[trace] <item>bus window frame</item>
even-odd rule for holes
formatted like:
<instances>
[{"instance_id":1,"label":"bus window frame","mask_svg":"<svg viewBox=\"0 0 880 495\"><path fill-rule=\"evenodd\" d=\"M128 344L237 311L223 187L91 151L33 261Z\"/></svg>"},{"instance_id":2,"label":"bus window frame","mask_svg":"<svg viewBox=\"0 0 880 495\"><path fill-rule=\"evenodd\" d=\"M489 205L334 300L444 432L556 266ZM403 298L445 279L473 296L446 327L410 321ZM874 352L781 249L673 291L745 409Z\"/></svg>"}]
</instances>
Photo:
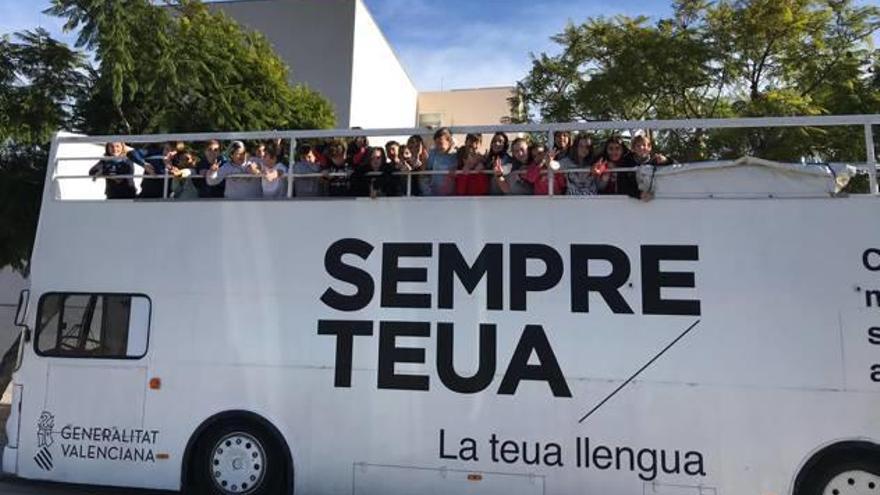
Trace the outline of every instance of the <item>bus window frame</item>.
<instances>
[{"instance_id":1,"label":"bus window frame","mask_svg":"<svg viewBox=\"0 0 880 495\"><path fill-rule=\"evenodd\" d=\"M152 329L152 313L153 303L151 298L144 293L122 292L95 292L51 291L41 295L37 305L33 344L36 355L46 358L75 359L86 359L138 361L144 359L149 352ZM47 298L52 296L61 296L65 299L70 296L126 296L130 298L139 297L146 299L149 305L149 310L147 320L147 328L146 343L143 353L138 356L129 356L125 355L119 356L65 355L52 352L48 353L42 352L39 348L40 335L44 329L40 327L45 302ZM59 310L59 322L63 321L64 303ZM56 332L61 330L56 328Z\"/></svg>"}]
</instances>

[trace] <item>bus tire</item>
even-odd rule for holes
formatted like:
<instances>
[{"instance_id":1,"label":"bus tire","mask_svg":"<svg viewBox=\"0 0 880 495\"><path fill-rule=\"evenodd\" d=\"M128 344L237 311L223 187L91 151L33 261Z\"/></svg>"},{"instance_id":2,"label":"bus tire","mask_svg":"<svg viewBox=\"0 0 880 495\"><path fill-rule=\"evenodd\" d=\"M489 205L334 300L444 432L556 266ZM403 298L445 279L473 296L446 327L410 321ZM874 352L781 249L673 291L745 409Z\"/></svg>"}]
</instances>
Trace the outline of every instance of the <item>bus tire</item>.
<instances>
[{"instance_id":1,"label":"bus tire","mask_svg":"<svg viewBox=\"0 0 880 495\"><path fill-rule=\"evenodd\" d=\"M857 495L880 494L880 447L862 442L854 442L833 447L814 456L805 466L795 483L794 495Z\"/></svg>"},{"instance_id":2,"label":"bus tire","mask_svg":"<svg viewBox=\"0 0 880 495\"><path fill-rule=\"evenodd\" d=\"M283 449L275 437L262 426L250 421L235 419L222 421L206 430L196 445L190 465L192 482L190 493L217 495L273 495L285 492L284 485L286 464Z\"/></svg>"}]
</instances>

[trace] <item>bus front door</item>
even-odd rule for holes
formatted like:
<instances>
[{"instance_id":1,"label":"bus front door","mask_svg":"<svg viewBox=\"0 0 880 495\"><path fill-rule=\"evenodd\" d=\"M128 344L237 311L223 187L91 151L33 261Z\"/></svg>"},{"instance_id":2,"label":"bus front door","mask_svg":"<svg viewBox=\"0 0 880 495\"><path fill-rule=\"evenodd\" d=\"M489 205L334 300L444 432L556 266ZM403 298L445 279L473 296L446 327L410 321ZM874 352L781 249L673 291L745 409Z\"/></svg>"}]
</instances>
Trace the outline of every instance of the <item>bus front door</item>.
<instances>
[{"instance_id":1,"label":"bus front door","mask_svg":"<svg viewBox=\"0 0 880 495\"><path fill-rule=\"evenodd\" d=\"M39 306L35 342L36 359L45 379L32 381L25 394L33 394L22 412L21 435L33 435L32 441L22 441L18 461L21 476L79 483L130 484L136 469L126 469L144 456L143 445L151 440L144 430L144 406L147 376L146 354L150 319L150 300L144 296L121 294L52 293L43 296Z\"/></svg>"}]
</instances>

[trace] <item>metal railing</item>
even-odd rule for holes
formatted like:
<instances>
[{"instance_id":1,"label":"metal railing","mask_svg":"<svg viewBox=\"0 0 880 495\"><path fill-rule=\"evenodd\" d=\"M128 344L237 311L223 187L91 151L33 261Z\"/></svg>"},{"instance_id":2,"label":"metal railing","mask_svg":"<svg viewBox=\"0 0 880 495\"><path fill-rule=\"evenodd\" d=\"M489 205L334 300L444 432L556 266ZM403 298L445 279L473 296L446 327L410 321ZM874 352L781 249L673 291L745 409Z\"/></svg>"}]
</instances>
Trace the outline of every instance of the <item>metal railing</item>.
<instances>
[{"instance_id":1,"label":"metal railing","mask_svg":"<svg viewBox=\"0 0 880 495\"><path fill-rule=\"evenodd\" d=\"M866 161L855 166L869 176L869 194L879 195L877 159L874 143L873 125L880 125L880 114L807 117L774 117L723 119L582 122L450 127L452 134L491 134L498 132L513 134L527 134L546 133L546 143L554 143L556 132L646 130L713 129L775 128L784 127L828 127L861 126L864 132ZM423 128L390 128L382 129L289 130L285 131L229 132L138 135L104 135L98 136L56 135L50 160L52 183L68 179L95 179L93 175L58 175L59 162L66 161L107 160L109 157L58 157L57 152L61 144L86 144L103 145L109 142L142 143L158 143L174 141L195 142L243 140L286 140L290 141L289 156L294 157L298 140L313 139L423 135L430 135L435 129ZM293 197L295 179L346 177L351 173L319 173L297 174L289 171L285 174L287 199ZM162 175L133 174L129 175L112 175L113 179L163 180L163 199L168 199L169 182L174 179L166 169ZM456 174L461 172L446 170L397 171L393 175L407 176L407 196L411 196L413 177ZM554 195L554 174L561 173L565 174L590 172L589 168L556 170L547 169L549 195ZM225 177L259 179L260 175L246 174L234 174ZM632 172L636 168L614 168L606 171L613 173ZM484 170L479 173L494 174L493 170ZM194 176L190 179L205 180L199 176ZM382 174L369 171L368 176Z\"/></svg>"}]
</instances>

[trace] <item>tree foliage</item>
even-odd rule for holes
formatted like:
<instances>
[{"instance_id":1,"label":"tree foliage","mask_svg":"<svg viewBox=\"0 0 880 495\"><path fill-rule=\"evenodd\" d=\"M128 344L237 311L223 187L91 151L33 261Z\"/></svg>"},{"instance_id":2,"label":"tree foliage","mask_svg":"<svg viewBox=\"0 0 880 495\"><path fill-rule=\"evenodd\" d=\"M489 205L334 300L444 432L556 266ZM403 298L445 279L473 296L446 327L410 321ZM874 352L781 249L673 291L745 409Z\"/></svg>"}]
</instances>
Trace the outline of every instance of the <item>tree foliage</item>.
<instances>
[{"instance_id":1,"label":"tree foliage","mask_svg":"<svg viewBox=\"0 0 880 495\"><path fill-rule=\"evenodd\" d=\"M99 66L93 91L80 108L88 132L150 133L155 132L223 131L300 128L330 128L336 123L331 104L317 93L302 86L291 86L288 82L288 69L262 34L246 30L221 12L211 12L201 1L187 0L166 8L155 6L148 0L55 0L47 12L67 19L66 29L79 29L78 46L94 50Z\"/></svg>"},{"instance_id":2,"label":"tree foliage","mask_svg":"<svg viewBox=\"0 0 880 495\"><path fill-rule=\"evenodd\" d=\"M812 115L880 112L877 73L870 70L878 66L880 55L871 45L871 37L880 26L880 7L856 5L852 0L676 0L670 17L653 22L644 17L591 18L579 25L570 24L552 39L560 46L561 54L533 56L531 72L519 83L519 94L511 103L527 107L526 117L552 121L691 118ZM863 144L853 137L852 129L824 129L798 128L717 131L683 130L664 135L664 144L687 159L755 154L769 158L786 159L817 155L830 159L863 160Z\"/></svg>"},{"instance_id":3,"label":"tree foliage","mask_svg":"<svg viewBox=\"0 0 880 495\"><path fill-rule=\"evenodd\" d=\"M0 39L0 266L10 265L17 270L25 270L36 228L36 222L48 154L48 144L53 133L59 129L76 127L74 105L88 90L89 72L83 55L52 39L46 31L38 29Z\"/></svg>"},{"instance_id":4,"label":"tree foliage","mask_svg":"<svg viewBox=\"0 0 880 495\"><path fill-rule=\"evenodd\" d=\"M92 134L127 134L317 128L330 128L336 123L332 105L318 93L304 86L288 83L288 69L262 35L244 29L222 13L212 12L198 0L186 0L162 7L149 0L54 0L46 12L66 19L65 29L78 32L75 50L52 38L42 29L0 37L0 266L26 270L34 238L51 137L58 130L80 131Z\"/></svg>"}]
</instances>

